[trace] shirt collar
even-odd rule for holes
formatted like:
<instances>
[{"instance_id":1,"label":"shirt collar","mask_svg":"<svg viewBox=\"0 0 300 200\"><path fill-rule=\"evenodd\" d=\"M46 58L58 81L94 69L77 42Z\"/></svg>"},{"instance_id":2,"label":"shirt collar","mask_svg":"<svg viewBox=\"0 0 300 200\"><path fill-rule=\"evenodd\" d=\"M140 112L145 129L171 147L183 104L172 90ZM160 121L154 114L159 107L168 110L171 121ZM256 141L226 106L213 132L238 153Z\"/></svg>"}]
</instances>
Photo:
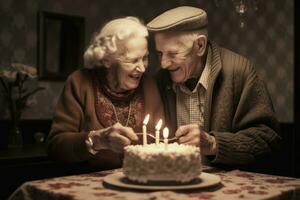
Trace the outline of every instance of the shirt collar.
<instances>
[{"instance_id":1,"label":"shirt collar","mask_svg":"<svg viewBox=\"0 0 300 200\"><path fill-rule=\"evenodd\" d=\"M198 83L200 83L207 91L208 85L209 77L211 66L211 49L209 45L208 48L208 53L205 66L203 71L201 75Z\"/></svg>"}]
</instances>

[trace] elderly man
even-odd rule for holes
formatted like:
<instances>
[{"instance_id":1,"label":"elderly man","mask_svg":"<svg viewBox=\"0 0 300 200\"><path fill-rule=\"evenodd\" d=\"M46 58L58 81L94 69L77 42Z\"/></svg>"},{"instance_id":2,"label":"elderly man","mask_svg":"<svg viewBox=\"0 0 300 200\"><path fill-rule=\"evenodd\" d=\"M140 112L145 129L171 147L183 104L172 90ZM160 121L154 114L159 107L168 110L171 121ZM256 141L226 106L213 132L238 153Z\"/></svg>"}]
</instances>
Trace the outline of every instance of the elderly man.
<instances>
[{"instance_id":1,"label":"elderly man","mask_svg":"<svg viewBox=\"0 0 300 200\"><path fill-rule=\"evenodd\" d=\"M276 133L278 126L271 100L262 80L258 76L251 62L247 59L208 40L208 33L207 29L208 21L206 12L199 8L184 6L168 10L155 18L147 24L147 29L153 33L157 52L160 59L162 69L156 74L165 109L167 124L178 138L179 143L199 146L206 161L212 164L224 164L228 166L248 166L260 162L275 152L279 148L280 136Z\"/></svg>"}]
</instances>

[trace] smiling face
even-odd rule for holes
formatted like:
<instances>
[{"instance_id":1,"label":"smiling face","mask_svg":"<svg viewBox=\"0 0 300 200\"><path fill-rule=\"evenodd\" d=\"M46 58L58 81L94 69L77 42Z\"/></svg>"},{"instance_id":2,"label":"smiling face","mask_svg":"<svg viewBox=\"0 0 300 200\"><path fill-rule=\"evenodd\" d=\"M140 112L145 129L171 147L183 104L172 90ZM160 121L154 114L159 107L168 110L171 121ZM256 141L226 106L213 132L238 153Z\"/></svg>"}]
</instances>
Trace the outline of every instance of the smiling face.
<instances>
[{"instance_id":1,"label":"smiling face","mask_svg":"<svg viewBox=\"0 0 300 200\"><path fill-rule=\"evenodd\" d=\"M198 63L199 65L200 58L197 54L195 50L194 41L190 40L186 40L188 39L182 35L178 34L166 33L156 33L155 36L156 49L160 58L161 68L169 70L171 78L174 82L178 83L182 83L191 77L196 70Z\"/></svg>"},{"instance_id":2,"label":"smiling face","mask_svg":"<svg viewBox=\"0 0 300 200\"><path fill-rule=\"evenodd\" d=\"M113 60L112 64L108 67L108 71L107 78L109 87L115 92L125 92L137 88L140 82L142 76L148 66L148 54L147 41L145 37L135 36L136 37L131 37L126 40L122 41L119 48L118 53Z\"/></svg>"}]
</instances>

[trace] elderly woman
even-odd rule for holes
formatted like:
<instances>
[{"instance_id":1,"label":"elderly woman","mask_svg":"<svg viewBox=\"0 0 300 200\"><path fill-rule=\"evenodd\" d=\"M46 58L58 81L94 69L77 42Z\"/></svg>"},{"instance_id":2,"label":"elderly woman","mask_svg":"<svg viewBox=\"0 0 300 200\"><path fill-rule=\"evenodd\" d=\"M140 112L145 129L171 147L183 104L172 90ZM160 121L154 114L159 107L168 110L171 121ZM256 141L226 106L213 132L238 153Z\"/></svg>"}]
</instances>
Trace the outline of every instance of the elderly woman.
<instances>
[{"instance_id":1,"label":"elderly woman","mask_svg":"<svg viewBox=\"0 0 300 200\"><path fill-rule=\"evenodd\" d=\"M160 97L154 81L148 77L143 75L148 65L148 55L147 40L148 32L145 26L135 17L126 17L113 20L107 23L95 36L84 55L84 59L86 68L78 70L71 74L67 80L57 105L51 130L47 140L49 155L58 160L69 163L76 163L82 161L90 167L98 169L120 167L122 163L122 155L124 146L138 142L137 132L141 132L144 118L146 114L150 114L151 118L148 127L149 132L154 130L154 124L161 118L163 118L163 110Z\"/></svg>"}]
</instances>

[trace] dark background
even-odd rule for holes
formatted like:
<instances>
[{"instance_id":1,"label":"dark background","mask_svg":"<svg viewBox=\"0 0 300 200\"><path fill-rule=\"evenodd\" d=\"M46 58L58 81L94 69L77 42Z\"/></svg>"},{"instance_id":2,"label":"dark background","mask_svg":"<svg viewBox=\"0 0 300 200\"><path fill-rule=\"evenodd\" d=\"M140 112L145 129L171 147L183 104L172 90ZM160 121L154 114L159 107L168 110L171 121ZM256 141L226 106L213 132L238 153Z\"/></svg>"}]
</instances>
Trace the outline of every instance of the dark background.
<instances>
[{"instance_id":1,"label":"dark background","mask_svg":"<svg viewBox=\"0 0 300 200\"><path fill-rule=\"evenodd\" d=\"M12 62L18 62L38 67L38 61L37 12L46 11L71 15L84 16L86 24L85 30L85 47L87 47L91 36L103 23L112 18L128 15L140 16L146 23L154 16L168 9L181 5L190 5L204 8L207 12L209 17L209 37L221 45L250 58L255 64L259 75L266 81L278 118L281 123L281 134L283 138L283 146L280 159L277 165L282 170L276 174L287 176L300 177L300 150L299 105L300 69L296 66L300 65L299 50L299 38L293 36L299 35L299 20L294 21L299 17L294 11L297 1L290 0L284 1L279 0L269 1L259 0L258 12L249 7L244 19L245 27L240 29L239 24L241 18L236 12L231 0L220 0L217 7L212 0L167 0L163 1L147 0L61 0L26 0L22 1L12 0L0 0L0 68L7 66ZM0 88L0 174L2 185L0 198L5 197L25 181L77 173L82 173L80 166L66 167L51 161L45 153L43 144L39 144L37 148L29 148L28 154L36 155L28 158L13 157L22 153L14 151L13 154L7 150L7 134L10 126L6 109L8 104L4 101ZM41 132L47 135L50 129L53 110L64 83L64 81L53 81L37 80L30 84L44 86L45 90L35 96L32 101L35 105L26 111L20 124L23 132L24 146L36 143L34 137L37 132ZM153 73L157 68L157 63L154 56L150 54L151 64L147 73Z\"/></svg>"},{"instance_id":2,"label":"dark background","mask_svg":"<svg viewBox=\"0 0 300 200\"><path fill-rule=\"evenodd\" d=\"M294 19L294 0L288 0L284 1L278 0L267 1L259 0L258 10L254 12L253 5L249 7L244 17L240 17L236 12L232 0L166 0L162 1L156 0L66 0L26 0L22 1L12 0L0 0L0 21L1 25L0 38L0 67L6 67L12 62L18 62L34 66L39 68L38 57L38 50L37 21L37 14L41 11L53 12L68 15L85 17L85 40L84 49L88 46L90 39L94 32L98 30L103 23L109 20L120 16L131 15L137 16L146 22L165 10L181 5L190 5L204 8L208 12L209 22L209 37L220 45L246 56L254 63L259 75L265 80L273 102L279 121L290 123L294 122L293 112L294 108ZM51 119L58 96L63 86L64 81L52 81L42 80L32 83L32 86L37 84L47 89L37 94L31 101L36 104L26 111L23 116L24 119ZM7 118L6 108L7 104L0 95L0 119ZM159 67L151 54L151 64L148 69L148 74L153 72ZM240 20L244 20L244 28L239 27ZM82 66L70 66L70 68L77 68ZM244 2L253 2L256 0L248 0ZM214 2L219 2L218 7ZM47 106L42 102L47 102Z\"/></svg>"},{"instance_id":3,"label":"dark background","mask_svg":"<svg viewBox=\"0 0 300 200\"><path fill-rule=\"evenodd\" d=\"M295 88L294 93L295 101L294 99L295 105L294 113L295 119L295 133L294 131L295 136L295 140L296 146L295 150L296 156L296 177L300 177L300 127L300 107L298 102L300 102L300 78L299 80L300 74L300 70L298 66L300 65L300 47L299 49L300 42L299 37L295 37L295 67L294 79L295 81ZM299 18L300 16L298 11L295 15L295 20L296 18L295 25L295 34L296 36L300 34L299 29L300 25ZM300 6L299 2L295 1L296 8Z\"/></svg>"}]
</instances>

